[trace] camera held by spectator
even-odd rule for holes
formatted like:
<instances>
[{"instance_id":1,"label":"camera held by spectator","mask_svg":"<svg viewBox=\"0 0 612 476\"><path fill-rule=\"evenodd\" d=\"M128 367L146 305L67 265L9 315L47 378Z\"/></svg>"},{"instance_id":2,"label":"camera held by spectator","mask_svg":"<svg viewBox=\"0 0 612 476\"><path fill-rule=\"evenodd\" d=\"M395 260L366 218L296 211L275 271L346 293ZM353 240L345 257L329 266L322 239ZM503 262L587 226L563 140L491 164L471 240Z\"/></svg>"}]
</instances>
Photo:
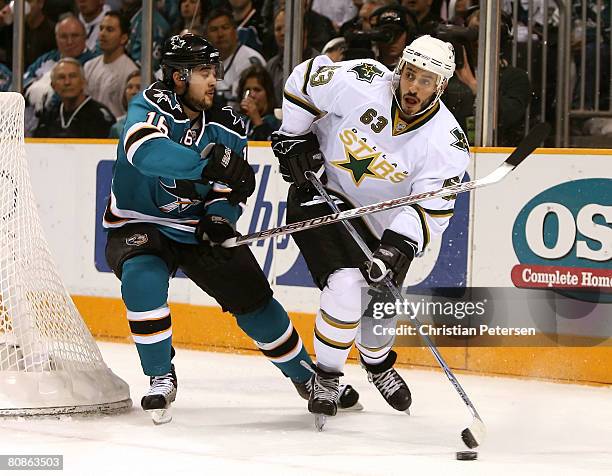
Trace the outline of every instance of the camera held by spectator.
<instances>
[{"instance_id":1,"label":"camera held by spectator","mask_svg":"<svg viewBox=\"0 0 612 476\"><path fill-rule=\"evenodd\" d=\"M348 30L344 33L348 46L345 56L345 60L368 57L375 58L372 47L376 46L381 54L379 60L392 69L399 58L403 49L409 41L409 33L410 27L407 21L407 12L403 7L395 5L381 7L375 10L370 17L371 29L360 29Z\"/></svg>"}]
</instances>

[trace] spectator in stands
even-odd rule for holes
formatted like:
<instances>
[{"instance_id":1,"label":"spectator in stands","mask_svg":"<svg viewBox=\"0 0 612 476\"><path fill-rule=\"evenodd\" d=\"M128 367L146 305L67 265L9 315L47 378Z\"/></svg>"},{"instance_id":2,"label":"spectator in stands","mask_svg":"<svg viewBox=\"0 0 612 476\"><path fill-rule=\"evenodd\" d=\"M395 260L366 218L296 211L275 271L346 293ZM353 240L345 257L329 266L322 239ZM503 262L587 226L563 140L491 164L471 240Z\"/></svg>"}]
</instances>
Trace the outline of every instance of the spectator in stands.
<instances>
[{"instance_id":1,"label":"spectator in stands","mask_svg":"<svg viewBox=\"0 0 612 476\"><path fill-rule=\"evenodd\" d=\"M274 116L275 101L272 80L266 69L260 65L253 65L242 72L238 87L238 96L241 98L240 107L241 112L247 115L246 130L248 140L265 141L270 140L270 137L273 132L279 129L281 122Z\"/></svg>"},{"instance_id":2,"label":"spectator in stands","mask_svg":"<svg viewBox=\"0 0 612 476\"><path fill-rule=\"evenodd\" d=\"M334 62L339 62L344 60L344 56L347 49L347 45L346 41L344 37L338 37L329 41L324 47L322 53L326 55Z\"/></svg>"},{"instance_id":3,"label":"spectator in stands","mask_svg":"<svg viewBox=\"0 0 612 476\"><path fill-rule=\"evenodd\" d=\"M313 11L330 19L334 26L336 33L344 23L350 20L357 15L358 10L354 3L346 0L312 0L312 9Z\"/></svg>"},{"instance_id":4,"label":"spectator in stands","mask_svg":"<svg viewBox=\"0 0 612 476\"><path fill-rule=\"evenodd\" d=\"M377 48L379 53L377 60L393 71L402 55L403 50L411 40L411 35L410 28L406 20L406 13L403 7L399 6L386 6L378 9L373 12L370 18L370 22L373 27L389 34L390 39L387 41L380 41L374 42Z\"/></svg>"},{"instance_id":5,"label":"spectator in stands","mask_svg":"<svg viewBox=\"0 0 612 476\"><path fill-rule=\"evenodd\" d=\"M0 0L0 63L3 63L8 66L12 64L12 45L13 27L12 29L13 18L12 9L9 4L9 1L4 0Z\"/></svg>"},{"instance_id":6,"label":"spectator in stands","mask_svg":"<svg viewBox=\"0 0 612 476\"><path fill-rule=\"evenodd\" d=\"M436 25L442 22L438 12L434 11L432 8L432 0L402 0L401 4L414 18L416 23L415 27L416 31L416 36L419 36L423 34L429 34L435 30Z\"/></svg>"},{"instance_id":7,"label":"spectator in stands","mask_svg":"<svg viewBox=\"0 0 612 476\"><path fill-rule=\"evenodd\" d=\"M45 0L28 0L29 11L26 15L25 22L25 45L24 58L26 67L33 63L38 57L56 48L56 43L54 29L55 25L45 14L43 9L45 4Z\"/></svg>"},{"instance_id":8,"label":"spectator in stands","mask_svg":"<svg viewBox=\"0 0 612 476\"><path fill-rule=\"evenodd\" d=\"M516 146L524 134L525 115L531 98L531 87L528 75L524 70L510 66L505 57L501 55L499 66L499 75L497 139L497 146ZM464 47L462 52L464 56L463 67L457 68L453 77L449 82L447 89L442 97L443 102L450 110L473 143L474 132L473 120L476 94L477 90L476 73L478 53L477 38L471 48L472 54L469 58ZM507 14L502 14L500 46L501 51L508 51L507 46L511 40L511 19ZM473 8L466 19L466 25L478 31L479 21L479 10Z\"/></svg>"},{"instance_id":9,"label":"spectator in stands","mask_svg":"<svg viewBox=\"0 0 612 476\"><path fill-rule=\"evenodd\" d=\"M115 119L111 112L104 106L85 94L85 78L83 68L78 60L71 58L61 58L53 68L51 74L51 80L53 88L60 98L60 103L55 105L44 113L37 128L34 132L34 137L75 138L108 138L110 127L115 123Z\"/></svg>"},{"instance_id":10,"label":"spectator in stands","mask_svg":"<svg viewBox=\"0 0 612 476\"><path fill-rule=\"evenodd\" d=\"M203 33L204 11L205 1L195 0L180 0L179 5L179 9L180 15L177 21L173 24L170 35L182 34L186 32L197 32L198 34Z\"/></svg>"},{"instance_id":11,"label":"spectator in stands","mask_svg":"<svg viewBox=\"0 0 612 476\"><path fill-rule=\"evenodd\" d=\"M209 15L206 21L207 39L219 50L224 69L224 79L217 82L216 93L216 101L220 104L225 104L235 108L240 102L237 96L237 88L241 73L250 66L256 64L264 66L266 63L262 55L255 50L239 43L236 25L231 11L226 9L214 9Z\"/></svg>"},{"instance_id":12,"label":"spectator in stands","mask_svg":"<svg viewBox=\"0 0 612 476\"><path fill-rule=\"evenodd\" d=\"M397 0L365 0L361 7L357 17L341 26L341 33L347 41L347 46L346 50L343 54L344 60L368 58L375 59L374 46L370 40L364 37L363 33L369 32L372 28L370 21L372 14L380 8L390 6L398 6Z\"/></svg>"},{"instance_id":13,"label":"spectator in stands","mask_svg":"<svg viewBox=\"0 0 612 476\"><path fill-rule=\"evenodd\" d=\"M10 69L6 66L0 62L0 92L5 92L9 91L12 83L12 73Z\"/></svg>"},{"instance_id":14,"label":"spectator in stands","mask_svg":"<svg viewBox=\"0 0 612 476\"><path fill-rule=\"evenodd\" d=\"M76 5L79 12L79 20L84 24L87 38L86 43L89 50L96 51L98 46L97 43L100 30L100 25L106 12L110 11L110 8L105 4L104 0L76 0Z\"/></svg>"},{"instance_id":15,"label":"spectator in stands","mask_svg":"<svg viewBox=\"0 0 612 476\"><path fill-rule=\"evenodd\" d=\"M233 14L234 21L237 26L238 36L240 43L250 47L261 53L263 52L263 39L265 34L263 20L259 12L255 7L251 0L228 0Z\"/></svg>"},{"instance_id":16,"label":"spectator in stands","mask_svg":"<svg viewBox=\"0 0 612 476\"><path fill-rule=\"evenodd\" d=\"M274 33L275 39L278 49L278 54L271 58L267 65L267 69L272 79L274 93L276 104L282 104L283 91L284 87L284 70L283 59L285 28L285 14L284 9L280 9L276 14L274 21ZM320 54L315 50L307 44L308 32L309 23L305 22L303 34L304 40L304 48L302 58L304 61Z\"/></svg>"},{"instance_id":17,"label":"spectator in stands","mask_svg":"<svg viewBox=\"0 0 612 476\"><path fill-rule=\"evenodd\" d=\"M358 17L360 30L367 31L371 30L372 26L370 22L370 18L372 15L372 13L382 7L388 6L392 6L397 5L397 0L365 0L362 5L358 13Z\"/></svg>"},{"instance_id":18,"label":"spectator in stands","mask_svg":"<svg viewBox=\"0 0 612 476\"><path fill-rule=\"evenodd\" d=\"M127 111L127 108L131 100L141 89L141 80L140 71L136 70L129 75L123 91L122 102L123 109ZM127 114L117 118L117 122L112 126L109 135L110 138L120 138L123 131Z\"/></svg>"},{"instance_id":19,"label":"spectator in stands","mask_svg":"<svg viewBox=\"0 0 612 476\"><path fill-rule=\"evenodd\" d=\"M337 31L334 26L333 22L327 17L316 12L311 9L311 4L310 0L303 0L305 13L304 16L304 28L308 28L307 41L309 46L318 51L321 51L326 44L337 35Z\"/></svg>"},{"instance_id":20,"label":"spectator in stands","mask_svg":"<svg viewBox=\"0 0 612 476\"><path fill-rule=\"evenodd\" d=\"M73 14L67 14L55 25L55 35L57 48L37 58L27 69L24 75L24 94L26 101L25 121L26 135L36 128L38 115L42 114L43 109L51 107L54 95L53 89L51 85L51 70L61 58L69 57L77 59L82 65L97 55L86 48L86 33L83 25Z\"/></svg>"},{"instance_id":21,"label":"spectator in stands","mask_svg":"<svg viewBox=\"0 0 612 476\"><path fill-rule=\"evenodd\" d=\"M122 103L123 89L129 75L139 68L125 52L125 46L128 40L129 24L127 20L116 11L111 11L106 13L100 25L99 44L103 54L85 64L84 69L87 82L87 91L92 98L106 106L116 118L124 115L126 111Z\"/></svg>"},{"instance_id":22,"label":"spectator in stands","mask_svg":"<svg viewBox=\"0 0 612 476\"><path fill-rule=\"evenodd\" d=\"M141 58L141 46L142 0L123 0L123 4L120 13L130 20L130 31L128 44L126 46L126 53L139 65ZM154 70L159 69L159 61L161 57L161 47L170 30L169 22L154 8L153 15L153 66Z\"/></svg>"}]
</instances>

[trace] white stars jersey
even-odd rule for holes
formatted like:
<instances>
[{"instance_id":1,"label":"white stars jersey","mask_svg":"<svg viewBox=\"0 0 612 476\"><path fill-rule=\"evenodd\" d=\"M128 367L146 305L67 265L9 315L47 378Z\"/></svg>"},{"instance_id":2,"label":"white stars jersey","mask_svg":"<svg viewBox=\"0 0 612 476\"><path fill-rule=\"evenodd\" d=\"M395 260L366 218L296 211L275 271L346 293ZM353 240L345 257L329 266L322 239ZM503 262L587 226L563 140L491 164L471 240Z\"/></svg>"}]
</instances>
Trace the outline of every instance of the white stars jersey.
<instances>
[{"instance_id":1,"label":"white stars jersey","mask_svg":"<svg viewBox=\"0 0 612 476\"><path fill-rule=\"evenodd\" d=\"M410 121L404 121L400 116L392 91L392 73L380 63L368 59L334 63L326 56L319 56L296 67L287 81L284 92L282 133L301 134L311 130L317 135L325 161L328 189L353 206L361 206L398 197L429 191L461 181L469 161L469 149L466 136L448 109L440 102L425 113ZM419 251L424 251L431 237L443 233L452 215L455 198L453 195L363 217L378 238L387 227L418 242Z\"/></svg>"}]
</instances>

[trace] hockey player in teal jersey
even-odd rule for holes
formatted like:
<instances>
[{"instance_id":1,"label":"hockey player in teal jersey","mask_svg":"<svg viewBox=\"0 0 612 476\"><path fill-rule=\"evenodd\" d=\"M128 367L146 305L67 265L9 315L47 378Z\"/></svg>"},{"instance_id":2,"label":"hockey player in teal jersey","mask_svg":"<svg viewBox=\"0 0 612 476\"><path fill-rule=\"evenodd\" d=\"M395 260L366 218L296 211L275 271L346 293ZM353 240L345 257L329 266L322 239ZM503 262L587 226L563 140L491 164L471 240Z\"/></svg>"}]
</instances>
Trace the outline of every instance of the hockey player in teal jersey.
<instances>
[{"instance_id":1,"label":"hockey player in teal jersey","mask_svg":"<svg viewBox=\"0 0 612 476\"><path fill-rule=\"evenodd\" d=\"M241 117L228 108L213 106L216 81L222 77L222 67L217 50L204 38L191 34L171 37L164 46L162 54L163 81L154 83L131 101L124 129L119 141L109 202L104 217L104 225L108 232L106 256L110 266L121 281L121 290L133 339L136 345L144 373L150 377L150 389L140 402L144 410L151 411L155 423L164 423L171 420L168 410L176 395L177 381L173 359L171 316L167 301L169 280L179 268L199 287L217 300L221 307L235 316L238 325L285 376L289 377L302 397L308 399L312 375L302 363L312 364L300 338L282 306L274 299L268 282L248 247L226 249L217 244L236 234L235 224L241 213L241 206L255 190L254 172L246 160L247 142ZM340 407L353 407L359 395L348 385L339 402Z\"/></svg>"}]
</instances>

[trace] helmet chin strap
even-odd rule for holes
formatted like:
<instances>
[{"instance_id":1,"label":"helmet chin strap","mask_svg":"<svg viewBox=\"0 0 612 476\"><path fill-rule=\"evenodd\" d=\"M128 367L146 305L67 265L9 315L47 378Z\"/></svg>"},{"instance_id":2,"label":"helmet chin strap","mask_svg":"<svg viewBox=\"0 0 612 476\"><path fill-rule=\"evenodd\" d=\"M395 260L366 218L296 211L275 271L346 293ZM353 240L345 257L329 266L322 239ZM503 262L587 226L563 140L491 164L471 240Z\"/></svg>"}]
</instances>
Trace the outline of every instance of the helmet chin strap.
<instances>
[{"instance_id":1,"label":"helmet chin strap","mask_svg":"<svg viewBox=\"0 0 612 476\"><path fill-rule=\"evenodd\" d=\"M425 113L435 105L439 100L444 90L443 85L444 79L440 77L440 83L437 87L436 93L433 93L429 103L427 106L417 113L409 114L405 112L402 106L401 93L399 79L396 81L392 81L391 86L393 89L392 93L395 101L399 109L404 115L416 118L417 117Z\"/></svg>"},{"instance_id":2,"label":"helmet chin strap","mask_svg":"<svg viewBox=\"0 0 612 476\"><path fill-rule=\"evenodd\" d=\"M200 112L204 111L200 107L196 106L187 98L187 94L189 90L190 84L189 79L191 74L191 70L187 70L182 74L181 78L185 83L185 92L181 95L177 95L182 103L186 106L193 111Z\"/></svg>"}]
</instances>

